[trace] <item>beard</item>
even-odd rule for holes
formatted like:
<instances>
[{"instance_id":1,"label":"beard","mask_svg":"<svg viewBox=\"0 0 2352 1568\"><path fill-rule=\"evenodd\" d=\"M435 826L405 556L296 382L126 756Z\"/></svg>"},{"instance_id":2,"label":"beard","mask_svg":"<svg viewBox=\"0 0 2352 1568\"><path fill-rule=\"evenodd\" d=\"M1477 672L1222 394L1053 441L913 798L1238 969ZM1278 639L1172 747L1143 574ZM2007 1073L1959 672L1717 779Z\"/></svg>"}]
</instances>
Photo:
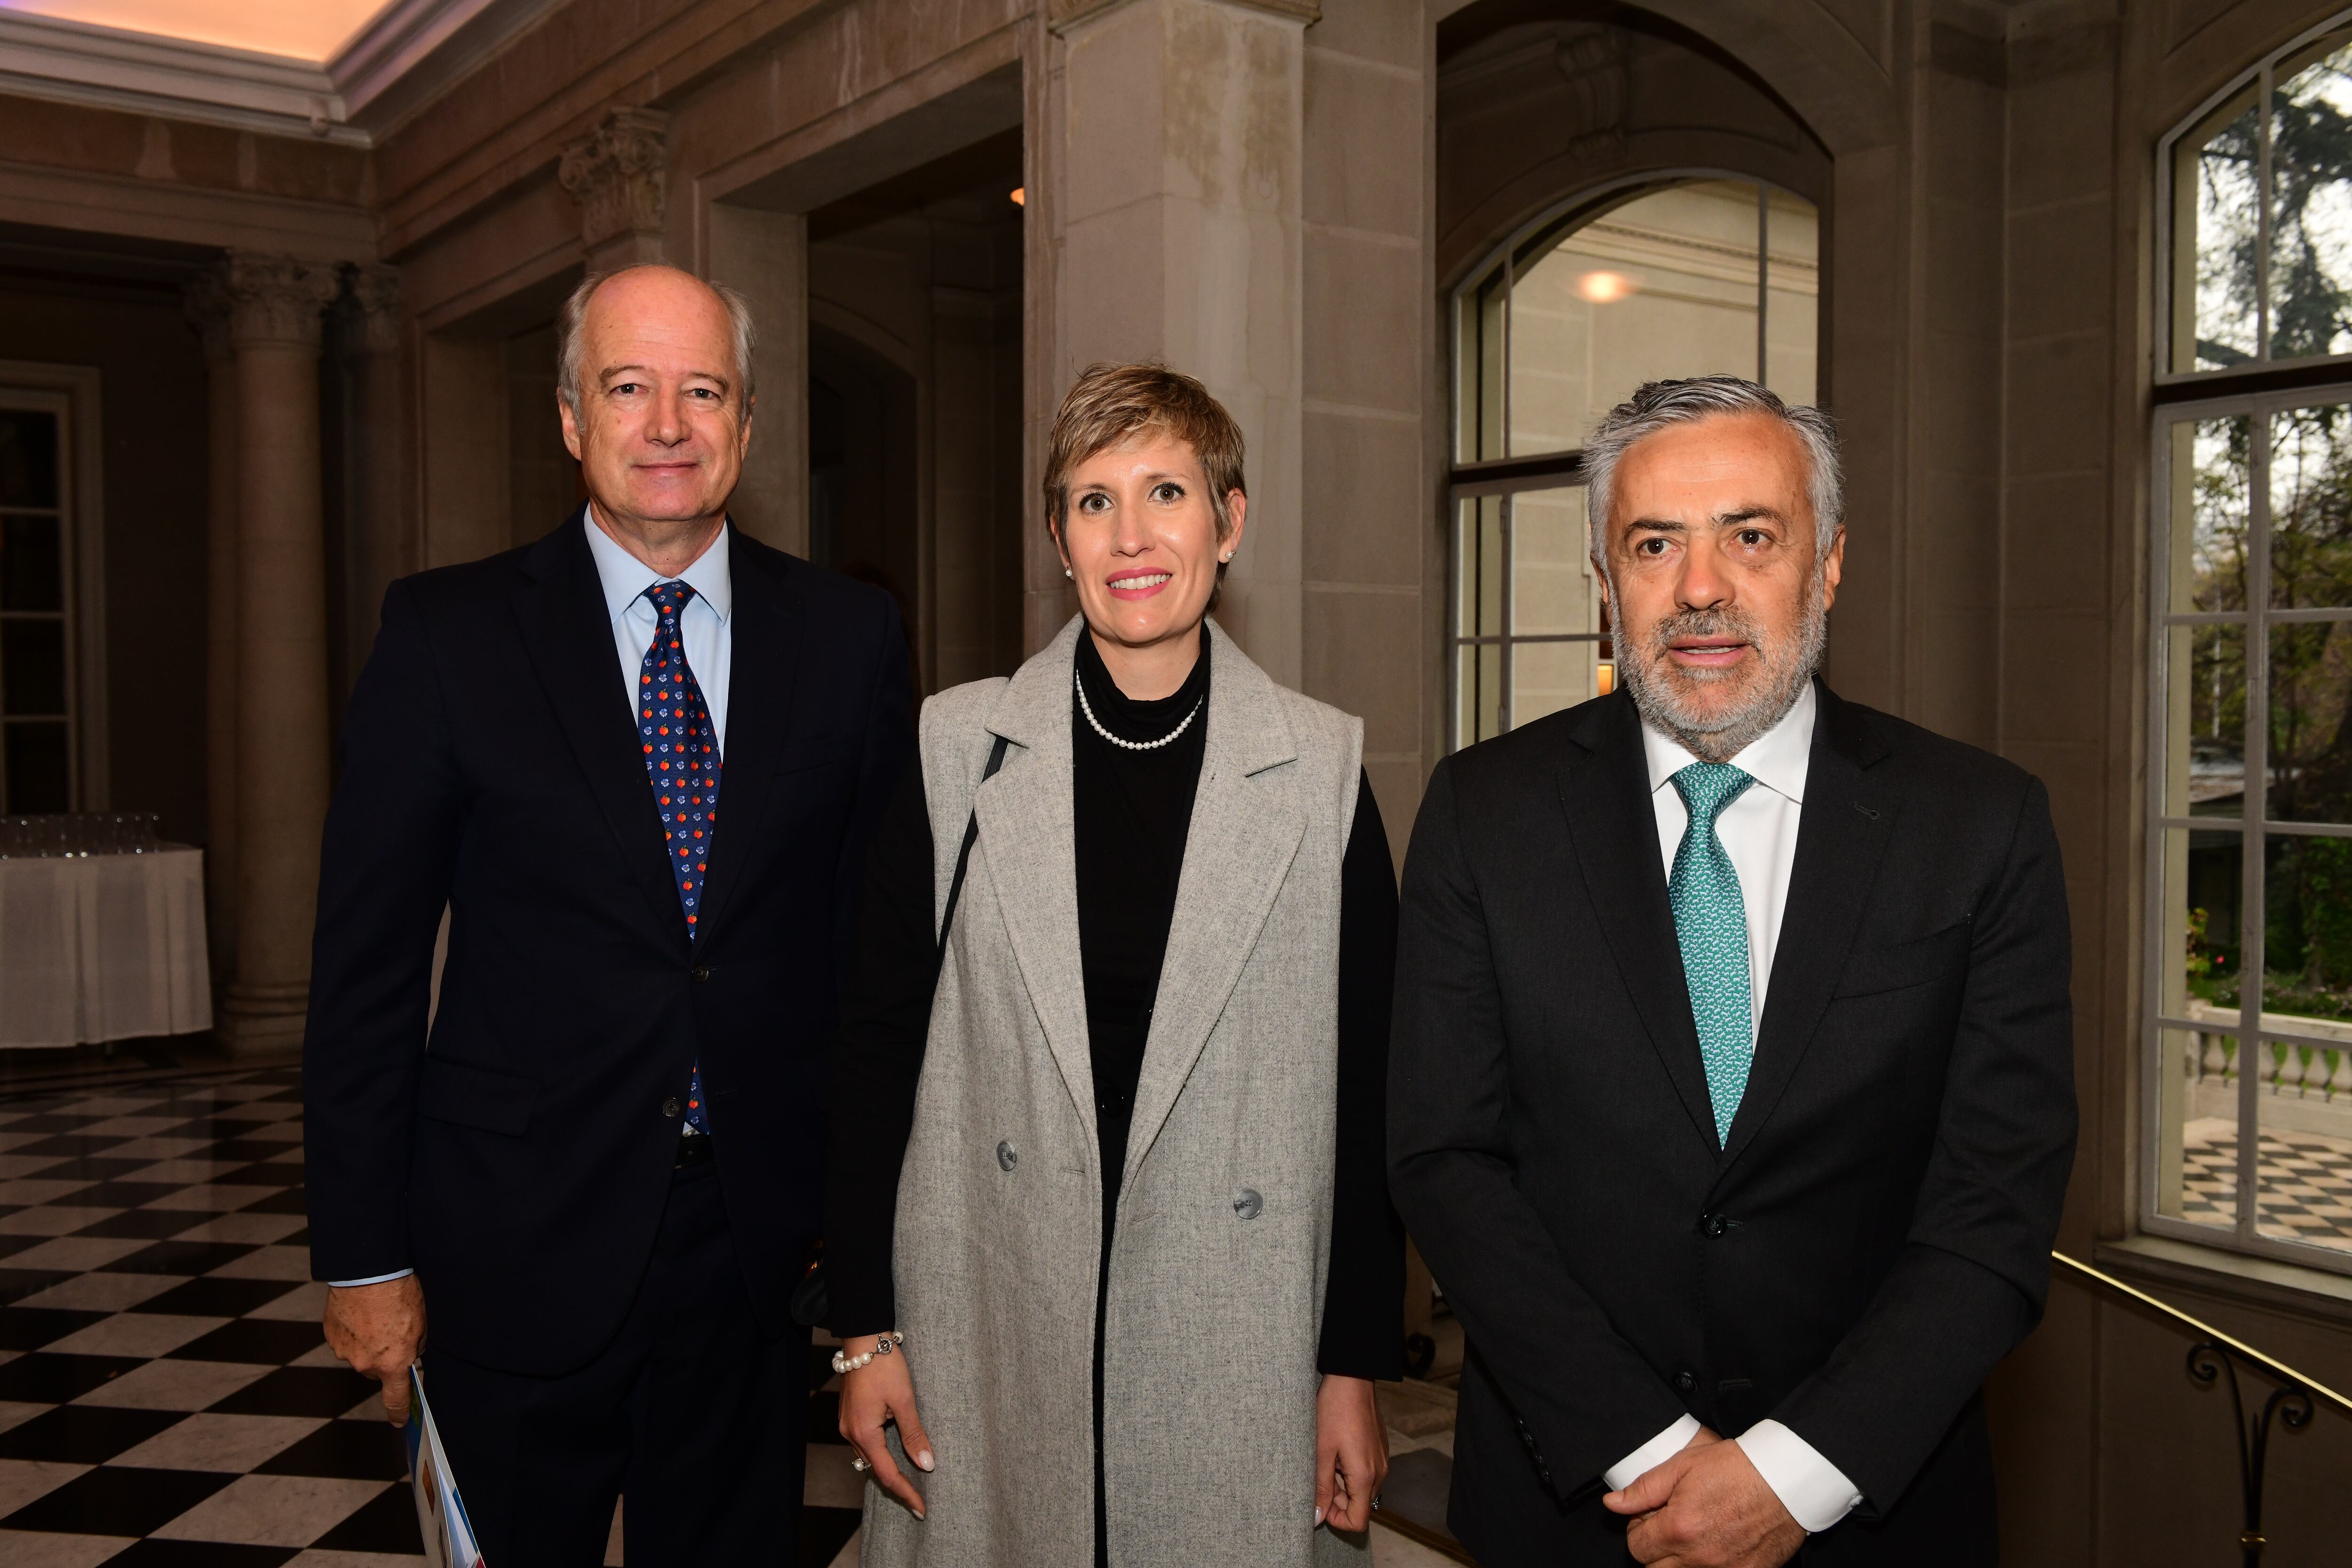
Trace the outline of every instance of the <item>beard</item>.
<instances>
[{"instance_id":1,"label":"beard","mask_svg":"<svg viewBox=\"0 0 2352 1568\"><path fill-rule=\"evenodd\" d=\"M1806 587L1794 635L1770 635L1754 617L1736 609L1686 611L1661 617L1635 642L1627 638L1618 647L1618 670L1643 719L1705 762L1727 763L1787 715L1820 665L1826 645L1825 574L1818 567ZM1674 665L1668 648L1676 637L1739 637L1754 650L1755 662L1725 669L1688 668ZM1712 689L1724 695L1715 705L1702 700Z\"/></svg>"}]
</instances>

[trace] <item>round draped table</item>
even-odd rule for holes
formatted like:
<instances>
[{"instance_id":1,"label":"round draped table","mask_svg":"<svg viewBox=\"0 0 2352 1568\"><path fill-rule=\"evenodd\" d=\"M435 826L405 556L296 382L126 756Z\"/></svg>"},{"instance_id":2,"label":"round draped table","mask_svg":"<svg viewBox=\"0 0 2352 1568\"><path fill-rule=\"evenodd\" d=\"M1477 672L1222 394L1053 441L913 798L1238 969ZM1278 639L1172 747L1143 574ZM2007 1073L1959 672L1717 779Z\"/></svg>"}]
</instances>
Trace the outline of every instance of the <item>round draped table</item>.
<instances>
[{"instance_id":1,"label":"round draped table","mask_svg":"<svg viewBox=\"0 0 2352 1568\"><path fill-rule=\"evenodd\" d=\"M0 1047L58 1047L201 1031L212 1026L204 907L202 850L167 845L152 854L0 859Z\"/></svg>"}]
</instances>

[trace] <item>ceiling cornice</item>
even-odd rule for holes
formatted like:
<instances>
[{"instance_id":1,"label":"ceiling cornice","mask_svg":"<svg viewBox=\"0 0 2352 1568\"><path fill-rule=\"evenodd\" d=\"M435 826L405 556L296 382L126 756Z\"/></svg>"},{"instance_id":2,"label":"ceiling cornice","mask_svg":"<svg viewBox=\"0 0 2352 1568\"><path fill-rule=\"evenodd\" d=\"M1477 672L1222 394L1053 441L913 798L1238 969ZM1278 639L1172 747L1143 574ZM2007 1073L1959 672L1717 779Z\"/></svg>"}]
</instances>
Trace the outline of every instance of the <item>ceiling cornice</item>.
<instances>
[{"instance_id":1,"label":"ceiling cornice","mask_svg":"<svg viewBox=\"0 0 2352 1568\"><path fill-rule=\"evenodd\" d=\"M346 121L345 101L329 70L308 62L204 43L172 39L44 16L0 12L0 90L32 98L184 119L270 133L365 146L367 134Z\"/></svg>"},{"instance_id":2,"label":"ceiling cornice","mask_svg":"<svg viewBox=\"0 0 2352 1568\"><path fill-rule=\"evenodd\" d=\"M45 16L0 11L0 92L362 147L372 145L566 0L394 0L323 66L310 61Z\"/></svg>"}]
</instances>

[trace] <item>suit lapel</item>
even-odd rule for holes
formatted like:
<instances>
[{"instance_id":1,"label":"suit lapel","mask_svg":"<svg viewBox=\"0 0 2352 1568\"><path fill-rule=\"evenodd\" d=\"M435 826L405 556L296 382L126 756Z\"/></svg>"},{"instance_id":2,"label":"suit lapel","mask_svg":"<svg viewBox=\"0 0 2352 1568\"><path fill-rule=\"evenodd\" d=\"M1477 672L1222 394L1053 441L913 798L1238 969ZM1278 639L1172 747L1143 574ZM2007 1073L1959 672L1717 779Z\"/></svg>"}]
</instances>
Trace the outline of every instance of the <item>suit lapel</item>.
<instances>
[{"instance_id":1,"label":"suit lapel","mask_svg":"<svg viewBox=\"0 0 2352 1568\"><path fill-rule=\"evenodd\" d=\"M1560 777L1561 800L1583 876L1613 957L1649 1037L1694 1126L1713 1152L1717 1143L1714 1117L1664 874L1638 717L1630 696L1622 694L1594 705L1572 735L1577 752Z\"/></svg>"},{"instance_id":2,"label":"suit lapel","mask_svg":"<svg viewBox=\"0 0 2352 1568\"><path fill-rule=\"evenodd\" d=\"M986 728L1014 744L1000 772L977 790L973 805L981 832L974 857L984 859L1022 977L1090 1144L1098 1147L1076 901L1074 797L1070 709L1075 639L1083 622L1076 618L1048 647L1019 668L988 717ZM964 886L967 900L977 892L983 879L973 877Z\"/></svg>"},{"instance_id":3,"label":"suit lapel","mask_svg":"<svg viewBox=\"0 0 2352 1568\"><path fill-rule=\"evenodd\" d=\"M620 685L613 634L595 566L584 538L584 510L525 553L522 568L533 580L513 595L513 607L530 658L633 881L646 898L661 927L683 950L688 940L676 884L663 850L662 828L646 775L637 728Z\"/></svg>"},{"instance_id":4,"label":"suit lapel","mask_svg":"<svg viewBox=\"0 0 2352 1568\"><path fill-rule=\"evenodd\" d=\"M1796 852L1748 1081L1725 1146L1723 1164L1727 1169L1738 1158L1784 1093L1811 1040L1852 948L1901 801L1890 780L1872 771L1887 752L1853 709L1817 684L1819 709L1808 766Z\"/></svg>"},{"instance_id":5,"label":"suit lapel","mask_svg":"<svg viewBox=\"0 0 2352 1568\"><path fill-rule=\"evenodd\" d=\"M730 575L732 595L728 731L722 754L719 822L707 880L700 942L708 949L713 928L721 928L732 893L746 879L761 830L780 788L779 769L784 757L802 672L807 661L800 647L803 628L797 585L771 573L730 521Z\"/></svg>"},{"instance_id":6,"label":"suit lapel","mask_svg":"<svg viewBox=\"0 0 2352 1568\"><path fill-rule=\"evenodd\" d=\"M1297 757L1297 749L1267 678L1212 622L1210 708L1202 773L1193 805L1173 914L1136 1093L1127 1153L1127 1174L1131 1178L1169 1115L1230 995L1285 879L1305 830L1305 816L1256 775Z\"/></svg>"}]
</instances>

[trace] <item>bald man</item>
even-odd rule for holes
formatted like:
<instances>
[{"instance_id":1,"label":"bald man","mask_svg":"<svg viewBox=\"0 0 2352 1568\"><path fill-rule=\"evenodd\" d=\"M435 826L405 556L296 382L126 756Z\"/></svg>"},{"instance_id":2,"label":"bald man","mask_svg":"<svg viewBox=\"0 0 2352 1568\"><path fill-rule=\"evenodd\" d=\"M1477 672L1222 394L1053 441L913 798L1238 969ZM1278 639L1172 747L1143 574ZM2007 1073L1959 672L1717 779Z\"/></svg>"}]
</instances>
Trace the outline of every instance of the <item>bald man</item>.
<instances>
[{"instance_id":1,"label":"bald man","mask_svg":"<svg viewBox=\"0 0 2352 1568\"><path fill-rule=\"evenodd\" d=\"M343 724L341 776L326 826L305 1062L310 1249L334 1353L381 1383L394 1420L406 1416L408 1369L422 1352L422 1377L485 1558L501 1568L602 1563L615 1498L625 1492L625 1555L632 1567L790 1563L797 1549L809 1340L788 1309L818 1230L829 1037L856 866L869 821L912 751L906 647L892 598L748 539L726 513L751 437L752 326L740 299L672 268L643 266L583 282L562 314L557 410L589 499L530 547L396 582ZM448 945L436 1008L432 963L445 909Z\"/></svg>"}]
</instances>

